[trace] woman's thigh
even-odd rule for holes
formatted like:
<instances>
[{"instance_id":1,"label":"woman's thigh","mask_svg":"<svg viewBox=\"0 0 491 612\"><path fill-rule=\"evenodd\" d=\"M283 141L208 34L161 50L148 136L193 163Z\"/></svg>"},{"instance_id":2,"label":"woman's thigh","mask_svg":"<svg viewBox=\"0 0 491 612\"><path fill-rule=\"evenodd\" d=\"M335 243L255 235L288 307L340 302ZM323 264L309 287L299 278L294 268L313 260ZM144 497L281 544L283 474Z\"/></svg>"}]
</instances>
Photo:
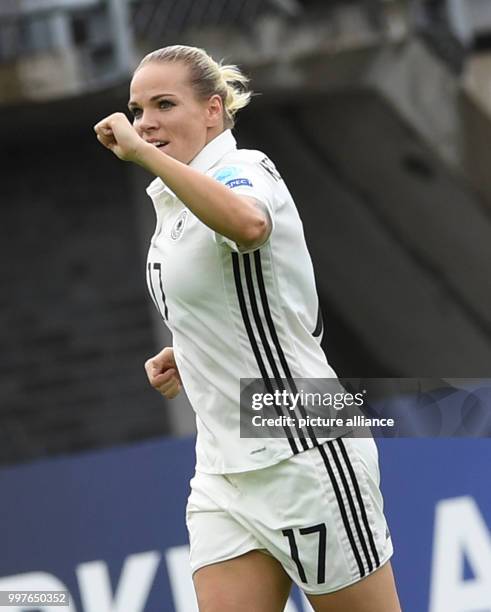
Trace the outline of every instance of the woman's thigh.
<instances>
[{"instance_id":1,"label":"woman's thigh","mask_svg":"<svg viewBox=\"0 0 491 612\"><path fill-rule=\"evenodd\" d=\"M291 581L279 562L269 555L259 551L254 550L233 559L209 565L199 569L192 575L197 596L200 612L283 612L291 587Z\"/></svg>"},{"instance_id":2,"label":"woman's thigh","mask_svg":"<svg viewBox=\"0 0 491 612\"><path fill-rule=\"evenodd\" d=\"M308 599L316 612L400 612L401 608L397 594L394 578L390 562L388 562L366 578L348 587L333 593L322 595L308 595Z\"/></svg>"}]
</instances>

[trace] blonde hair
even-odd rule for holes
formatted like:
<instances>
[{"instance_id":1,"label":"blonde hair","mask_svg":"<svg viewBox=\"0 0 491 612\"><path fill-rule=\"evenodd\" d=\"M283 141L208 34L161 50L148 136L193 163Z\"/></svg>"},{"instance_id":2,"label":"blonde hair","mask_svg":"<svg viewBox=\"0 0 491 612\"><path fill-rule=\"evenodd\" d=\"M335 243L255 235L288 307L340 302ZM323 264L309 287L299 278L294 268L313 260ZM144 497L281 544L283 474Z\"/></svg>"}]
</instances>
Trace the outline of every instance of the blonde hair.
<instances>
[{"instance_id":1,"label":"blonde hair","mask_svg":"<svg viewBox=\"0 0 491 612\"><path fill-rule=\"evenodd\" d=\"M157 61L168 62L181 62L188 66L190 71L190 82L198 98L207 99L214 95L219 95L222 99L224 111L224 127L228 129L234 126L236 113L249 104L252 94L247 88L250 79L235 65L224 65L215 61L207 52L200 48L182 45L173 45L156 50L146 55L135 70L135 74L143 66L148 63Z\"/></svg>"}]
</instances>

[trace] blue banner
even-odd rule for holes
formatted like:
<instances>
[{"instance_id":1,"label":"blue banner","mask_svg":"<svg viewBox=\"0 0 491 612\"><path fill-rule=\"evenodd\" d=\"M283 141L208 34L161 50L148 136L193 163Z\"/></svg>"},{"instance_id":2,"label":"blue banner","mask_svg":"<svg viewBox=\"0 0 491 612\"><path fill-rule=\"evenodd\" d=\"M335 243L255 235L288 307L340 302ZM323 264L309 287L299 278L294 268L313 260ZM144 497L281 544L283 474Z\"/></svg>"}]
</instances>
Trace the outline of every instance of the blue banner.
<instances>
[{"instance_id":1,"label":"blue banner","mask_svg":"<svg viewBox=\"0 0 491 612\"><path fill-rule=\"evenodd\" d=\"M1 501L0 508L0 590L69 590L71 598L70 612L193 612L196 608L188 565L187 535L184 520L185 506L194 465L194 439L156 441L133 446L58 458L0 470ZM491 444L489 440L455 439L423 440L378 440L386 510L395 548L393 563L404 612L491 612L491 488L490 484ZM296 591L287 608L287 612L304 612L311 609ZM11 612L25 610L61 611L60 607L11 607L2 608Z\"/></svg>"}]
</instances>

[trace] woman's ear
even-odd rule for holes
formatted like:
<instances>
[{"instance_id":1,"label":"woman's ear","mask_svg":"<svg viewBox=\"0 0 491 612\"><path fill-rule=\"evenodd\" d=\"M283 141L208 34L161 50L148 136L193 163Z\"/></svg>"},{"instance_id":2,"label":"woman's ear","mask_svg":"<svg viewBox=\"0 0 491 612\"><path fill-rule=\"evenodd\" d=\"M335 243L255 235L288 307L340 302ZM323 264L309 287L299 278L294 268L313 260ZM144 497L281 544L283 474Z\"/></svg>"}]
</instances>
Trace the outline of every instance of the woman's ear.
<instances>
[{"instance_id":1,"label":"woman's ear","mask_svg":"<svg viewBox=\"0 0 491 612\"><path fill-rule=\"evenodd\" d=\"M207 111L207 120L208 122L207 127L215 127L221 124L224 119L224 110L222 98L217 94L215 94L208 99L206 113Z\"/></svg>"}]
</instances>

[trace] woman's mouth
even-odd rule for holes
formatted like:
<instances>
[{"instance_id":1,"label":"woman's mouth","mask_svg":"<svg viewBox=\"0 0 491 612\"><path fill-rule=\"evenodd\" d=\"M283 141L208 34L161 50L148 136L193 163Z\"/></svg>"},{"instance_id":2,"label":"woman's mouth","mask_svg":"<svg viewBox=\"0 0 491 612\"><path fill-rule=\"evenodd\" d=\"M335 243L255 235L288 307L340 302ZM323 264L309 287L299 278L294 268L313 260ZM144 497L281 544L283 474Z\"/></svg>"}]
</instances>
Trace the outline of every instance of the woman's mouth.
<instances>
[{"instance_id":1,"label":"woman's mouth","mask_svg":"<svg viewBox=\"0 0 491 612\"><path fill-rule=\"evenodd\" d=\"M149 141L146 141L158 148L162 148L168 145L170 141L153 140Z\"/></svg>"}]
</instances>

